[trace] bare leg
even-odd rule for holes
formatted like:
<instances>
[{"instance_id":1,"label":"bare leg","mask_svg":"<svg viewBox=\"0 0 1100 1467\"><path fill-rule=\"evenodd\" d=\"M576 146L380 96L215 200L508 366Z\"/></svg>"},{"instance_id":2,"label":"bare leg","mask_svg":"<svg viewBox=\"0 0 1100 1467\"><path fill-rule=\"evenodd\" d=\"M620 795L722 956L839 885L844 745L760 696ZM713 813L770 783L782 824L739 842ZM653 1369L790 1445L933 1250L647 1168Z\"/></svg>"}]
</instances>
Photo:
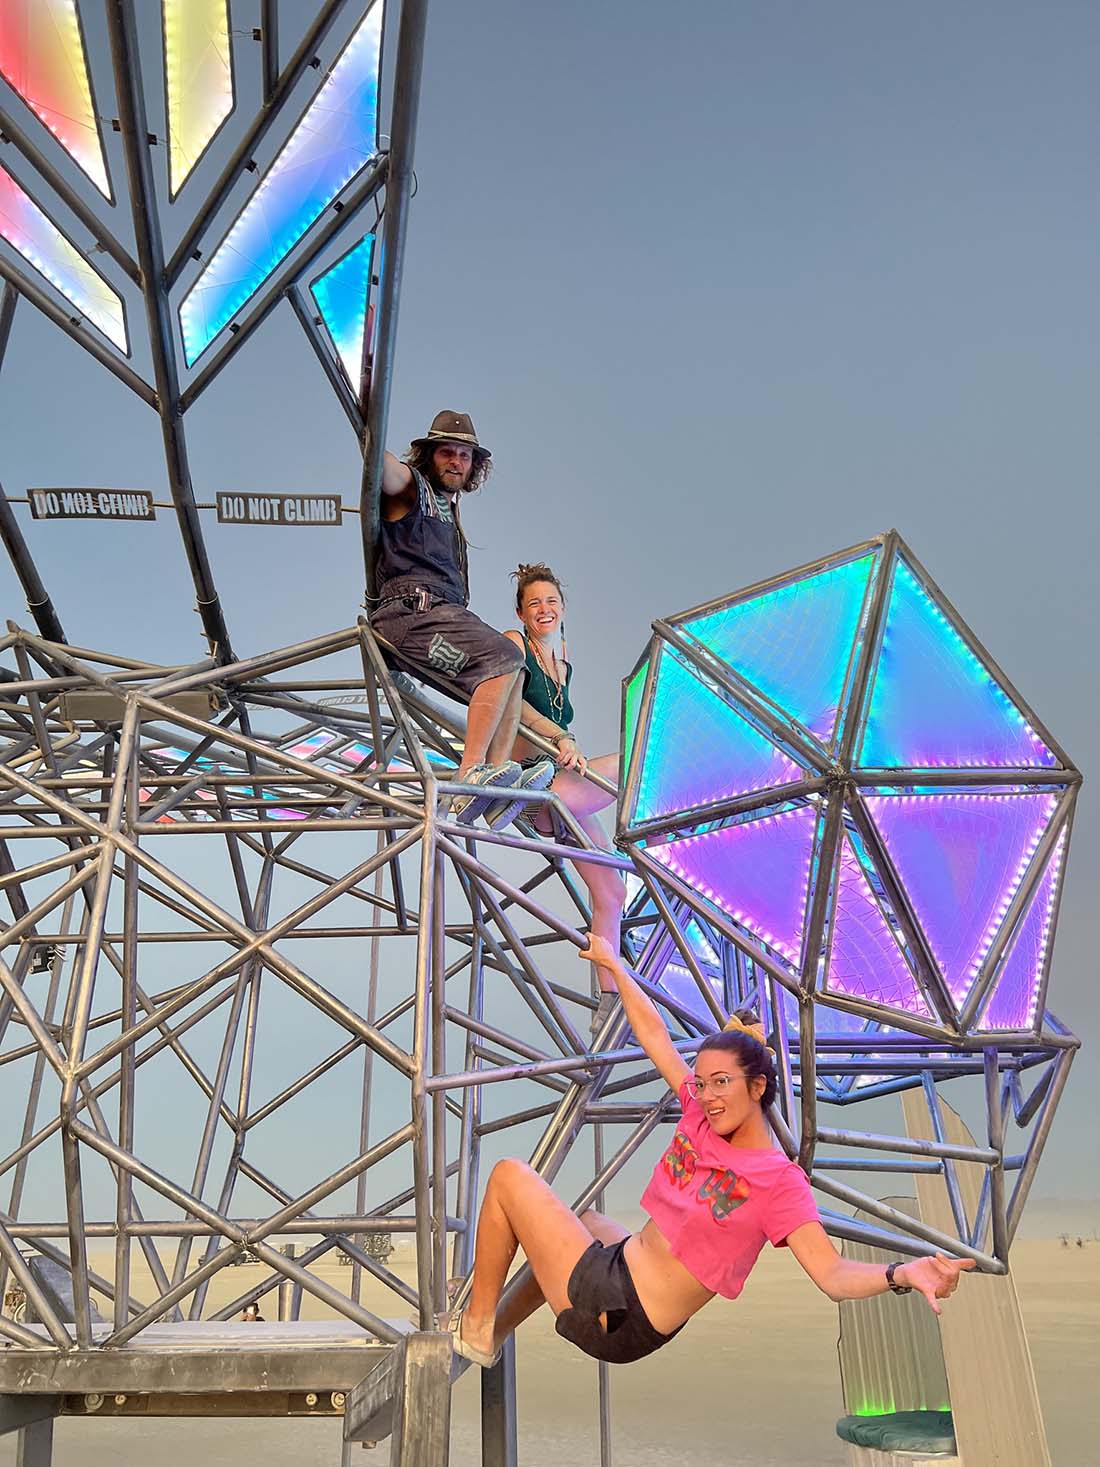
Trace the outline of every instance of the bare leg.
<instances>
[{"instance_id":1,"label":"bare leg","mask_svg":"<svg viewBox=\"0 0 1100 1467\"><path fill-rule=\"evenodd\" d=\"M490 746L513 697L519 690L519 672L502 674L478 684L471 698L468 710L465 746L461 765L458 772L461 779L476 765L484 763Z\"/></svg>"},{"instance_id":2,"label":"bare leg","mask_svg":"<svg viewBox=\"0 0 1100 1467\"><path fill-rule=\"evenodd\" d=\"M499 1161L491 1174L479 1214L472 1288L462 1322L462 1336L469 1344L488 1353L493 1352L497 1309L508 1273L518 1248L522 1247L542 1295L556 1314L568 1306L567 1282L576 1263L592 1241L592 1233L527 1164L511 1158Z\"/></svg>"},{"instance_id":3,"label":"bare leg","mask_svg":"<svg viewBox=\"0 0 1100 1467\"><path fill-rule=\"evenodd\" d=\"M494 1349L500 1348L506 1338L523 1322L547 1302L538 1283L532 1272L517 1292L497 1310ZM593 1239L609 1245L629 1236L628 1230L620 1224L591 1209L580 1215L580 1219Z\"/></svg>"},{"instance_id":4,"label":"bare leg","mask_svg":"<svg viewBox=\"0 0 1100 1467\"><path fill-rule=\"evenodd\" d=\"M522 704L522 683L517 673L507 701L504 706L495 732L492 736L488 748L488 762L493 765L504 763L512 757L511 751L515 742Z\"/></svg>"}]
</instances>

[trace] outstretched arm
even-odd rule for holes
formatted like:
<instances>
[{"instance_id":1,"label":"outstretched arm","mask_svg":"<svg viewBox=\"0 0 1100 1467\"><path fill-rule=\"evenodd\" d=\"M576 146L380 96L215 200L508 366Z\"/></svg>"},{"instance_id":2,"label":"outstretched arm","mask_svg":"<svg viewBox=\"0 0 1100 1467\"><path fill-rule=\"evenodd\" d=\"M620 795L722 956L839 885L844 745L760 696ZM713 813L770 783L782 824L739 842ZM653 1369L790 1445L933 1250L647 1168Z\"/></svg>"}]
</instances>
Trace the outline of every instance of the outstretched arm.
<instances>
[{"instance_id":1,"label":"outstretched arm","mask_svg":"<svg viewBox=\"0 0 1100 1467\"><path fill-rule=\"evenodd\" d=\"M819 1222L807 1222L792 1231L786 1240L798 1263L823 1293L835 1301L862 1299L888 1292L884 1266L860 1262L842 1257ZM894 1271L895 1284L920 1291L938 1316L941 1312L939 1300L950 1296L956 1289L961 1272L976 1267L972 1259L952 1260L939 1253L905 1262Z\"/></svg>"},{"instance_id":2,"label":"outstretched arm","mask_svg":"<svg viewBox=\"0 0 1100 1467\"><path fill-rule=\"evenodd\" d=\"M622 1000L627 1017L640 1045L673 1091L677 1094L684 1080L692 1076L692 1071L672 1043L666 1026L655 1005L642 991L605 938L587 933L587 946L580 954L580 958L590 960L612 976Z\"/></svg>"}]
</instances>

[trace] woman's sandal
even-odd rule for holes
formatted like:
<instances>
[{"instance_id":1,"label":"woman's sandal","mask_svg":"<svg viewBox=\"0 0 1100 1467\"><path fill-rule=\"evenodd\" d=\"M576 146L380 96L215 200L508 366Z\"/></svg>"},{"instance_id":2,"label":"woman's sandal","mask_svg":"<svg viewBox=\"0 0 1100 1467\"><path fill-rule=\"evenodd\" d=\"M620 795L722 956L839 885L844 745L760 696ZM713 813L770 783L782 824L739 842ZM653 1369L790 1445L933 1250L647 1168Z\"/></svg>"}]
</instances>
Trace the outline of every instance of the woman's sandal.
<instances>
[{"instance_id":1,"label":"woman's sandal","mask_svg":"<svg viewBox=\"0 0 1100 1467\"><path fill-rule=\"evenodd\" d=\"M452 1335L454 1352L463 1358L486 1369L492 1368L499 1362L502 1352L498 1349L494 1354L477 1349L465 1341L461 1335L461 1327L465 1309L460 1309L451 1316L448 1327Z\"/></svg>"}]
</instances>

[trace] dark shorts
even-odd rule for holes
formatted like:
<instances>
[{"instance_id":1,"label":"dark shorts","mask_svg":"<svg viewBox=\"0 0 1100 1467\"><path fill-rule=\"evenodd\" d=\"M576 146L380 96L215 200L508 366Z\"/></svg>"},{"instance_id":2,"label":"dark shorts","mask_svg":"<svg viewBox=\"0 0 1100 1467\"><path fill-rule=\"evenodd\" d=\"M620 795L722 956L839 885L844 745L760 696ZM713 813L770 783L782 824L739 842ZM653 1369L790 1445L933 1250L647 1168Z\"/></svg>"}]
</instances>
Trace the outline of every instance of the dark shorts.
<instances>
[{"instance_id":1,"label":"dark shorts","mask_svg":"<svg viewBox=\"0 0 1100 1467\"><path fill-rule=\"evenodd\" d=\"M641 1304L623 1254L627 1238L609 1246L595 1241L578 1260L569 1278L567 1292L571 1307L561 1311L556 1320L556 1332L594 1358L611 1363L630 1363L651 1354L672 1339L679 1329L666 1336L652 1326ZM599 1315L606 1313L607 1329L602 1328Z\"/></svg>"},{"instance_id":2,"label":"dark shorts","mask_svg":"<svg viewBox=\"0 0 1100 1467\"><path fill-rule=\"evenodd\" d=\"M446 602L438 602L421 611L403 601L393 601L381 606L371 617L371 628L393 648L398 664L415 674L419 672L444 685L449 685L469 697L482 682L503 674L517 672L524 664L524 655L518 646L464 607Z\"/></svg>"}]
</instances>

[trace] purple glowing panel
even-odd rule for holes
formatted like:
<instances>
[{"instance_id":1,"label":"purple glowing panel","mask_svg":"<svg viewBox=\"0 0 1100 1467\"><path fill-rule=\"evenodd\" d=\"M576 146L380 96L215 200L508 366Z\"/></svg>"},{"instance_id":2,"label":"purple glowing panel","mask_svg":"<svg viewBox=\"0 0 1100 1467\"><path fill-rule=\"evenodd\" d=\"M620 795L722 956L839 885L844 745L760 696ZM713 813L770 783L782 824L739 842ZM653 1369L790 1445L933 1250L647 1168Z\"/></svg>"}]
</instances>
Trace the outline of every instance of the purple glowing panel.
<instances>
[{"instance_id":1,"label":"purple glowing panel","mask_svg":"<svg viewBox=\"0 0 1100 1467\"><path fill-rule=\"evenodd\" d=\"M669 962L663 970L659 980L660 987L673 999L691 1012L699 1019L712 1027L716 1027L711 1011L705 1002L698 987L689 972L678 964ZM708 976L707 981L716 999L721 1003L723 995L721 982Z\"/></svg>"},{"instance_id":2,"label":"purple glowing panel","mask_svg":"<svg viewBox=\"0 0 1100 1467\"><path fill-rule=\"evenodd\" d=\"M371 278L374 235L368 234L311 285L311 291L344 372L352 388L358 395L362 376L364 343Z\"/></svg>"},{"instance_id":3,"label":"purple glowing panel","mask_svg":"<svg viewBox=\"0 0 1100 1467\"><path fill-rule=\"evenodd\" d=\"M1011 945L983 1017L977 1027L981 1030L1033 1030L1036 1024L1038 1003L1048 962L1066 837L1064 831L1056 845L1041 881Z\"/></svg>"},{"instance_id":4,"label":"purple glowing panel","mask_svg":"<svg viewBox=\"0 0 1100 1467\"><path fill-rule=\"evenodd\" d=\"M870 554L683 624L683 630L696 638L822 742L832 742L875 555Z\"/></svg>"},{"instance_id":5,"label":"purple glowing panel","mask_svg":"<svg viewBox=\"0 0 1100 1467\"><path fill-rule=\"evenodd\" d=\"M832 992L882 1005L927 1018L932 1017L912 971L879 904L846 835L842 838L825 987Z\"/></svg>"},{"instance_id":6,"label":"purple glowing panel","mask_svg":"<svg viewBox=\"0 0 1100 1467\"><path fill-rule=\"evenodd\" d=\"M1050 767L1058 762L992 675L962 633L931 598L905 564L898 561L858 761L870 768L994 767L1001 768Z\"/></svg>"},{"instance_id":7,"label":"purple glowing panel","mask_svg":"<svg viewBox=\"0 0 1100 1467\"><path fill-rule=\"evenodd\" d=\"M77 312L93 325L120 351L128 354L128 336L122 299L12 177L0 167L0 235L70 302Z\"/></svg>"},{"instance_id":8,"label":"purple glowing panel","mask_svg":"<svg viewBox=\"0 0 1100 1467\"><path fill-rule=\"evenodd\" d=\"M377 153L377 96L384 0L375 0L298 125L181 304L180 319L187 363L192 365L285 258L320 215Z\"/></svg>"},{"instance_id":9,"label":"purple glowing panel","mask_svg":"<svg viewBox=\"0 0 1100 1467\"><path fill-rule=\"evenodd\" d=\"M698 807L712 805L732 797L797 781L805 773L713 690L691 673L666 649L662 650L632 820L639 822Z\"/></svg>"},{"instance_id":10,"label":"purple glowing panel","mask_svg":"<svg viewBox=\"0 0 1100 1467\"><path fill-rule=\"evenodd\" d=\"M864 801L882 837L891 862L911 904L957 1008L961 1008L1037 846L1057 806L1057 797L1034 793L994 795L937 793L906 796L867 796Z\"/></svg>"},{"instance_id":11,"label":"purple glowing panel","mask_svg":"<svg viewBox=\"0 0 1100 1467\"><path fill-rule=\"evenodd\" d=\"M802 807L694 836L669 844L649 848L648 853L684 882L796 967L799 962L817 815L812 807Z\"/></svg>"}]
</instances>

